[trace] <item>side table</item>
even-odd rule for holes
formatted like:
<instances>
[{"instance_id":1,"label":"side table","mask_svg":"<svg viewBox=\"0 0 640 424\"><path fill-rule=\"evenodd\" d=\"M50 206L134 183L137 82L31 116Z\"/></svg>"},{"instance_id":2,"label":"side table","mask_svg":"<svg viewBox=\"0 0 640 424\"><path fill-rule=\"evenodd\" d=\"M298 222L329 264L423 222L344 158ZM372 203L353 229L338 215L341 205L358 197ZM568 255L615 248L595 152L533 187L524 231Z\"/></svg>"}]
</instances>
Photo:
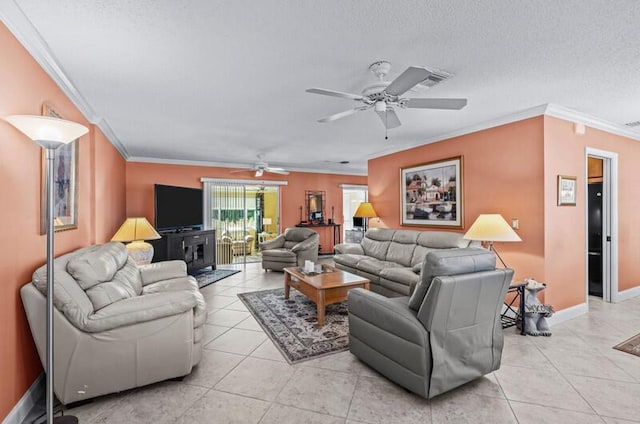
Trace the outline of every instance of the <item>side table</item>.
<instances>
[{"instance_id":1,"label":"side table","mask_svg":"<svg viewBox=\"0 0 640 424\"><path fill-rule=\"evenodd\" d=\"M512 283L508 289L507 294L511 293L515 293L515 295L510 302L505 301L503 305L507 308L501 313L502 328L509 328L518 324L519 320L521 323L521 328L520 335L526 335L525 320L524 321L525 311L525 290L526 282ZM514 305L518 300L518 305L514 307Z\"/></svg>"}]
</instances>

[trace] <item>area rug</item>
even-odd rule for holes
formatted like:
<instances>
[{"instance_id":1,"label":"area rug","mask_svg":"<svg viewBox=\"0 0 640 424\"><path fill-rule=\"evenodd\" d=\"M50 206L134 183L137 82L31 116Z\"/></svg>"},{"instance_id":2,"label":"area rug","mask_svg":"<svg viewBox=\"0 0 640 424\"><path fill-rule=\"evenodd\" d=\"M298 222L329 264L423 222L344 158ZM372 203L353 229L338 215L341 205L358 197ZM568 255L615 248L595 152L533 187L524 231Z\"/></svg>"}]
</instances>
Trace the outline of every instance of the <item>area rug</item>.
<instances>
[{"instance_id":1,"label":"area rug","mask_svg":"<svg viewBox=\"0 0 640 424\"><path fill-rule=\"evenodd\" d=\"M317 324L316 304L292 288L289 300L284 300L284 288L238 294L239 297L280 351L288 362L292 364L343 351L348 349L348 318L347 301L326 306L325 312L325 325L319 328Z\"/></svg>"},{"instance_id":2,"label":"area rug","mask_svg":"<svg viewBox=\"0 0 640 424\"><path fill-rule=\"evenodd\" d=\"M217 270L205 271L194 275L198 283L198 287L201 288L221 280L235 274L240 272L240 270L226 269L215 269Z\"/></svg>"},{"instance_id":3,"label":"area rug","mask_svg":"<svg viewBox=\"0 0 640 424\"><path fill-rule=\"evenodd\" d=\"M628 353L638 356L640 356L640 334L639 334L613 347L615 349Z\"/></svg>"}]
</instances>

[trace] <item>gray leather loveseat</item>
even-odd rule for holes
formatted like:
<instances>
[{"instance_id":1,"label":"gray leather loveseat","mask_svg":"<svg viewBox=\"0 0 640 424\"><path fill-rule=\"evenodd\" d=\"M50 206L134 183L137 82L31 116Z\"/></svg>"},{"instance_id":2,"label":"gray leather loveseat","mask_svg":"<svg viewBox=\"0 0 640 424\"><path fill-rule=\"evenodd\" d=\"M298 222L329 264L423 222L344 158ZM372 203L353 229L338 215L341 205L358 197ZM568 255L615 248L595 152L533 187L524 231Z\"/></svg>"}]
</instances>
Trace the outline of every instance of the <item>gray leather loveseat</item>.
<instances>
[{"instance_id":1,"label":"gray leather loveseat","mask_svg":"<svg viewBox=\"0 0 640 424\"><path fill-rule=\"evenodd\" d=\"M480 246L480 242L473 242L464 239L462 234L452 232L430 231L399 230L379 228L372 228L366 232L362 241L358 244L347 243L336 245L334 259L337 268L365 277L371 281L371 290L389 297L402 296L408 296L418 281L424 259L428 252L443 249L454 249Z\"/></svg>"},{"instance_id":2,"label":"gray leather loveseat","mask_svg":"<svg viewBox=\"0 0 640 424\"><path fill-rule=\"evenodd\" d=\"M431 398L493 371L500 367L503 339L500 311L514 272L510 269L495 269L495 255L488 250L474 248L435 251L428 254L425 259L420 281L411 297L388 298L362 289L352 289L348 294L350 339L350 352L394 382L426 398Z\"/></svg>"},{"instance_id":3,"label":"gray leather loveseat","mask_svg":"<svg viewBox=\"0 0 640 424\"><path fill-rule=\"evenodd\" d=\"M90 246L55 258L54 311L54 376L54 393L62 403L66 404L189 374L194 366L200 361L202 353L203 327L206 317L206 304L194 278L186 274L186 264L182 261L159 262L138 268L122 243L113 242L102 245ZM35 271L32 282L21 288L21 295L35 344L43 364L46 360L46 265Z\"/></svg>"}]
</instances>

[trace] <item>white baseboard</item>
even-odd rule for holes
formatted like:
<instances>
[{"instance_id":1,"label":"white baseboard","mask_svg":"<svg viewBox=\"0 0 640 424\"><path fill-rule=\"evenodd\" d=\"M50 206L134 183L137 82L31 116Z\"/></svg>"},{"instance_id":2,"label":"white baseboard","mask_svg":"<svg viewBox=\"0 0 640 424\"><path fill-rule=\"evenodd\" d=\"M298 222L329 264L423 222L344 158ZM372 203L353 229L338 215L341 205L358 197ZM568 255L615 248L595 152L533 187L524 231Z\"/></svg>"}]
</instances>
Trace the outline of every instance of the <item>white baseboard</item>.
<instances>
[{"instance_id":1,"label":"white baseboard","mask_svg":"<svg viewBox=\"0 0 640 424\"><path fill-rule=\"evenodd\" d=\"M628 299L635 297L640 296L640 286L639 286L628 289L618 292L618 293L615 299L615 302L621 302Z\"/></svg>"},{"instance_id":2,"label":"white baseboard","mask_svg":"<svg viewBox=\"0 0 640 424\"><path fill-rule=\"evenodd\" d=\"M4 424L21 424L35 405L38 400L44 398L45 384L45 375L43 371L38 377L2 422Z\"/></svg>"},{"instance_id":3,"label":"white baseboard","mask_svg":"<svg viewBox=\"0 0 640 424\"><path fill-rule=\"evenodd\" d=\"M554 313L548 320L550 326L552 326L568 320L570 320L587 313L588 311L588 307L586 303L582 303L577 305L564 309Z\"/></svg>"}]
</instances>

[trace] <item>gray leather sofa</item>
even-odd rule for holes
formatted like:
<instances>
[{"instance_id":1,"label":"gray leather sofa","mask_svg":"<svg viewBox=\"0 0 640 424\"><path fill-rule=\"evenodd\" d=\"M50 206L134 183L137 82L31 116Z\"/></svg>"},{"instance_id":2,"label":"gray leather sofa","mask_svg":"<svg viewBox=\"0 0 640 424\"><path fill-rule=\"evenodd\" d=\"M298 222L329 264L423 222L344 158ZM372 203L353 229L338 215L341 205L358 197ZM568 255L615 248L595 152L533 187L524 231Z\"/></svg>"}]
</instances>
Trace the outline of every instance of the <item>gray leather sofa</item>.
<instances>
[{"instance_id":1,"label":"gray leather sofa","mask_svg":"<svg viewBox=\"0 0 640 424\"><path fill-rule=\"evenodd\" d=\"M514 272L510 269L495 269L495 255L484 249L471 248L430 252L425 258L419 285L410 297L387 298L363 289L353 289L348 294L350 339L350 352L394 382L425 398L431 398L500 368L503 340L500 311Z\"/></svg>"},{"instance_id":2,"label":"gray leather sofa","mask_svg":"<svg viewBox=\"0 0 640 424\"><path fill-rule=\"evenodd\" d=\"M284 233L271 240L264 242L260 244L262 259L262 268L266 270L269 269L277 271L281 271L286 267L304 266L305 260L316 262L318 258L319 241L319 237L318 233L308 228L294 227L286 229Z\"/></svg>"},{"instance_id":3,"label":"gray leather sofa","mask_svg":"<svg viewBox=\"0 0 640 424\"><path fill-rule=\"evenodd\" d=\"M203 325L206 320L206 305L194 278L186 274L186 264L182 261L161 262L138 268L122 243L112 242L83 248L55 259L54 312L54 370L55 374L54 391L59 400L64 404L83 400L189 374L202 356ZM35 344L43 364L46 360L46 265L35 271L32 282L21 288L21 295Z\"/></svg>"},{"instance_id":4,"label":"gray leather sofa","mask_svg":"<svg viewBox=\"0 0 640 424\"><path fill-rule=\"evenodd\" d=\"M371 281L371 290L389 297L402 296L408 296L418 281L422 263L427 253L442 249L454 249L480 246L480 242L473 242L464 239L462 234L453 232L431 231L399 230L379 228L372 228L366 232L360 244L354 244L348 243L336 245L334 259L337 268L365 277Z\"/></svg>"}]
</instances>

